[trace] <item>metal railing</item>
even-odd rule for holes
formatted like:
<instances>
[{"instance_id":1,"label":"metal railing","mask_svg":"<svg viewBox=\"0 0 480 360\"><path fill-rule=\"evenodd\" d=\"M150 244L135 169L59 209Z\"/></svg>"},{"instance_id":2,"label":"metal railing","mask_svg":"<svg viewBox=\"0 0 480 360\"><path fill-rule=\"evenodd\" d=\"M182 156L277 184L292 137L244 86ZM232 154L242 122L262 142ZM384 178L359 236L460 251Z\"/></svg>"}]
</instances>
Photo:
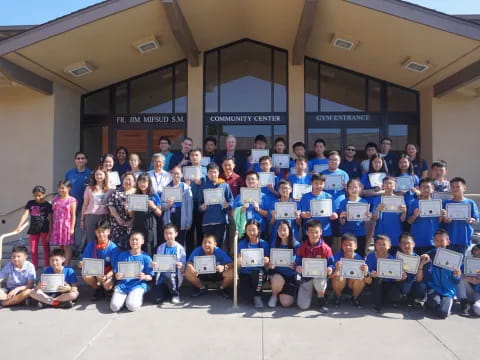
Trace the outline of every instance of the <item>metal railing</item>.
<instances>
[{"instance_id":1,"label":"metal railing","mask_svg":"<svg viewBox=\"0 0 480 360\"><path fill-rule=\"evenodd\" d=\"M3 245L4 239L8 238L9 237L21 234L29 225L29 223L28 221L22 225L19 232L15 231L7 233L4 234L0 236L0 265L2 260L3 254Z\"/></svg>"}]
</instances>

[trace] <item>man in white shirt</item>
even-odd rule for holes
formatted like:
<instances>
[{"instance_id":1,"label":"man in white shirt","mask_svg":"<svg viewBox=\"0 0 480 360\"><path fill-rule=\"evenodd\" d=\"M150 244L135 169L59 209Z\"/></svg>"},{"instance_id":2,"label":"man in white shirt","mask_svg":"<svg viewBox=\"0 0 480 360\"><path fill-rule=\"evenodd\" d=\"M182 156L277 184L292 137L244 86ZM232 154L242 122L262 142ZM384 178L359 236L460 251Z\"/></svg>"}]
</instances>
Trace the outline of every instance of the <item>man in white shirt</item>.
<instances>
[{"instance_id":1,"label":"man in white shirt","mask_svg":"<svg viewBox=\"0 0 480 360\"><path fill-rule=\"evenodd\" d=\"M152 180L152 184L153 188L156 193L161 193L164 187L168 185L172 180L170 173L164 170L163 169L165 162L165 158L163 154L159 153L155 153L152 157L152 161L154 169L148 172L148 174Z\"/></svg>"}]
</instances>

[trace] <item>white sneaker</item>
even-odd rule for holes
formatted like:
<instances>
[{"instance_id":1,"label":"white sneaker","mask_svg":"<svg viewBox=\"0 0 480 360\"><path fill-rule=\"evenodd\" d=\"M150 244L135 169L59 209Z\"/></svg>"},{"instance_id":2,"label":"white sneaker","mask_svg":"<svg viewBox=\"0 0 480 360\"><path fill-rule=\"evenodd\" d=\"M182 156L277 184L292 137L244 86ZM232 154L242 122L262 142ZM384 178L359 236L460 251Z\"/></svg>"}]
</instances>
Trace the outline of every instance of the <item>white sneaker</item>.
<instances>
[{"instance_id":1,"label":"white sneaker","mask_svg":"<svg viewBox=\"0 0 480 360\"><path fill-rule=\"evenodd\" d=\"M171 303L174 304L180 304L181 302L180 297L178 296L173 296L171 300Z\"/></svg>"},{"instance_id":2,"label":"white sneaker","mask_svg":"<svg viewBox=\"0 0 480 360\"><path fill-rule=\"evenodd\" d=\"M271 296L268 302L268 306L272 308L273 308L277 305L278 297L275 295L271 295Z\"/></svg>"},{"instance_id":3,"label":"white sneaker","mask_svg":"<svg viewBox=\"0 0 480 360\"><path fill-rule=\"evenodd\" d=\"M254 307L257 308L263 308L264 306L262 299L260 296L255 296L254 299Z\"/></svg>"}]
</instances>

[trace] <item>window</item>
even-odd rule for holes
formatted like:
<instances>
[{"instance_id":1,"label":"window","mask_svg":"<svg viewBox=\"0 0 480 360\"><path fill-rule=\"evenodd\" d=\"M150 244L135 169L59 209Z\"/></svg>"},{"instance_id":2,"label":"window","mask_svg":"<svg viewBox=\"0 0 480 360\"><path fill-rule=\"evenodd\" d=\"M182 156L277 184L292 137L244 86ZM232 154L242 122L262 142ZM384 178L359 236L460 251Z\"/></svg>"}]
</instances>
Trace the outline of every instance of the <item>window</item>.
<instances>
[{"instance_id":1,"label":"window","mask_svg":"<svg viewBox=\"0 0 480 360\"><path fill-rule=\"evenodd\" d=\"M389 85L388 88L388 112L417 112L417 94L416 92L398 87L397 86Z\"/></svg>"},{"instance_id":2,"label":"window","mask_svg":"<svg viewBox=\"0 0 480 360\"><path fill-rule=\"evenodd\" d=\"M84 97L83 110L84 114L97 115L101 115L110 113L109 101L110 103L110 89L103 89L105 90L98 91L89 95Z\"/></svg>"}]
</instances>

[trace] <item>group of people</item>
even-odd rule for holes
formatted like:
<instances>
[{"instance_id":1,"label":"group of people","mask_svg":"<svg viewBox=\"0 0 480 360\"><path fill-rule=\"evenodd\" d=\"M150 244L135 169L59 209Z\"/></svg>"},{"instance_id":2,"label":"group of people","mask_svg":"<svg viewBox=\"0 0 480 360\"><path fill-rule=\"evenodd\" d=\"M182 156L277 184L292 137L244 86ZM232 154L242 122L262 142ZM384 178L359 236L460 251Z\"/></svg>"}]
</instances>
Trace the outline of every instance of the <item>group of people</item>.
<instances>
[{"instance_id":1,"label":"group of people","mask_svg":"<svg viewBox=\"0 0 480 360\"><path fill-rule=\"evenodd\" d=\"M84 282L94 290L92 300L111 295L110 306L115 313L125 305L131 312L140 308L148 291L154 303L181 303L180 288L185 279L194 287L193 297L207 293L210 283L218 283L218 293L229 298L234 276L233 260L233 238L238 235L239 295L259 308L263 307L263 294L267 280L271 288L268 307L297 305L301 309L309 309L315 296L319 311L327 312L326 289L331 285L334 306L341 306L344 291L351 292L352 305L360 307L360 297L366 285L371 288L373 309L379 313L385 305L398 306L403 304L426 307L443 319L449 315L455 298L460 301L462 315L480 314L480 271L466 275L462 265L452 269L434 262L438 249L447 249L480 263L480 245L472 245L473 224L479 221L478 209L474 201L465 197L466 183L460 176L447 180L447 163L437 160L429 167L420 156L416 144L406 144L404 154L398 156L390 150L392 140L383 138L379 148L374 142L365 145L366 161L356 162L354 145L347 146L342 156L338 151L326 152L326 141L318 138L313 145L313 156L308 158L305 144L296 141L289 159L285 138L276 138L271 154L267 149L267 139L262 135L256 136L249 156L237 151L235 137L229 134L225 141L225 151L217 151L216 138L206 138L202 148L194 147L192 138L184 138L180 152L170 153L171 140L165 137L160 138L160 152L153 155L148 171L141 170L141 158L121 146L114 155L108 153L92 172L87 167L87 155L82 152L75 153L75 165L58 184L57 193L51 204L45 199L45 188L36 185L17 227L17 232L29 218L29 228L31 263L27 260L27 247L14 247L11 261L0 271L0 279L6 279L6 289L0 292L2 306L11 306L33 297L40 306L71 307L78 294L76 272L69 266L73 255L80 254L79 268L89 259L103 259L104 275L83 275ZM405 268L399 278L393 279L376 272L379 260L401 258L398 254L417 258L417 267L412 271ZM64 282L55 292L48 292L42 279L35 285L39 241L44 247L44 274L64 274ZM326 259L325 275L317 276L304 270L305 259ZM241 260L246 249L263 249L263 261L252 266ZM271 258L272 249L289 249L292 255L289 263L280 265ZM197 257L215 256L215 268L205 274L196 265ZM451 204L468 204L468 215L458 219L447 211ZM359 260L359 276L351 277L341 271L348 260ZM431 199L440 199L439 211L427 217L422 209ZM174 269L162 270L158 262L162 255L175 256ZM138 272L133 277L122 272L126 262L138 263ZM143 195L146 207L138 209L132 200L135 195ZM278 213L285 203L292 203L293 212ZM170 188L178 188L178 197L168 197ZM212 191L222 196L212 199ZM362 213L353 212L356 204Z\"/></svg>"}]
</instances>

